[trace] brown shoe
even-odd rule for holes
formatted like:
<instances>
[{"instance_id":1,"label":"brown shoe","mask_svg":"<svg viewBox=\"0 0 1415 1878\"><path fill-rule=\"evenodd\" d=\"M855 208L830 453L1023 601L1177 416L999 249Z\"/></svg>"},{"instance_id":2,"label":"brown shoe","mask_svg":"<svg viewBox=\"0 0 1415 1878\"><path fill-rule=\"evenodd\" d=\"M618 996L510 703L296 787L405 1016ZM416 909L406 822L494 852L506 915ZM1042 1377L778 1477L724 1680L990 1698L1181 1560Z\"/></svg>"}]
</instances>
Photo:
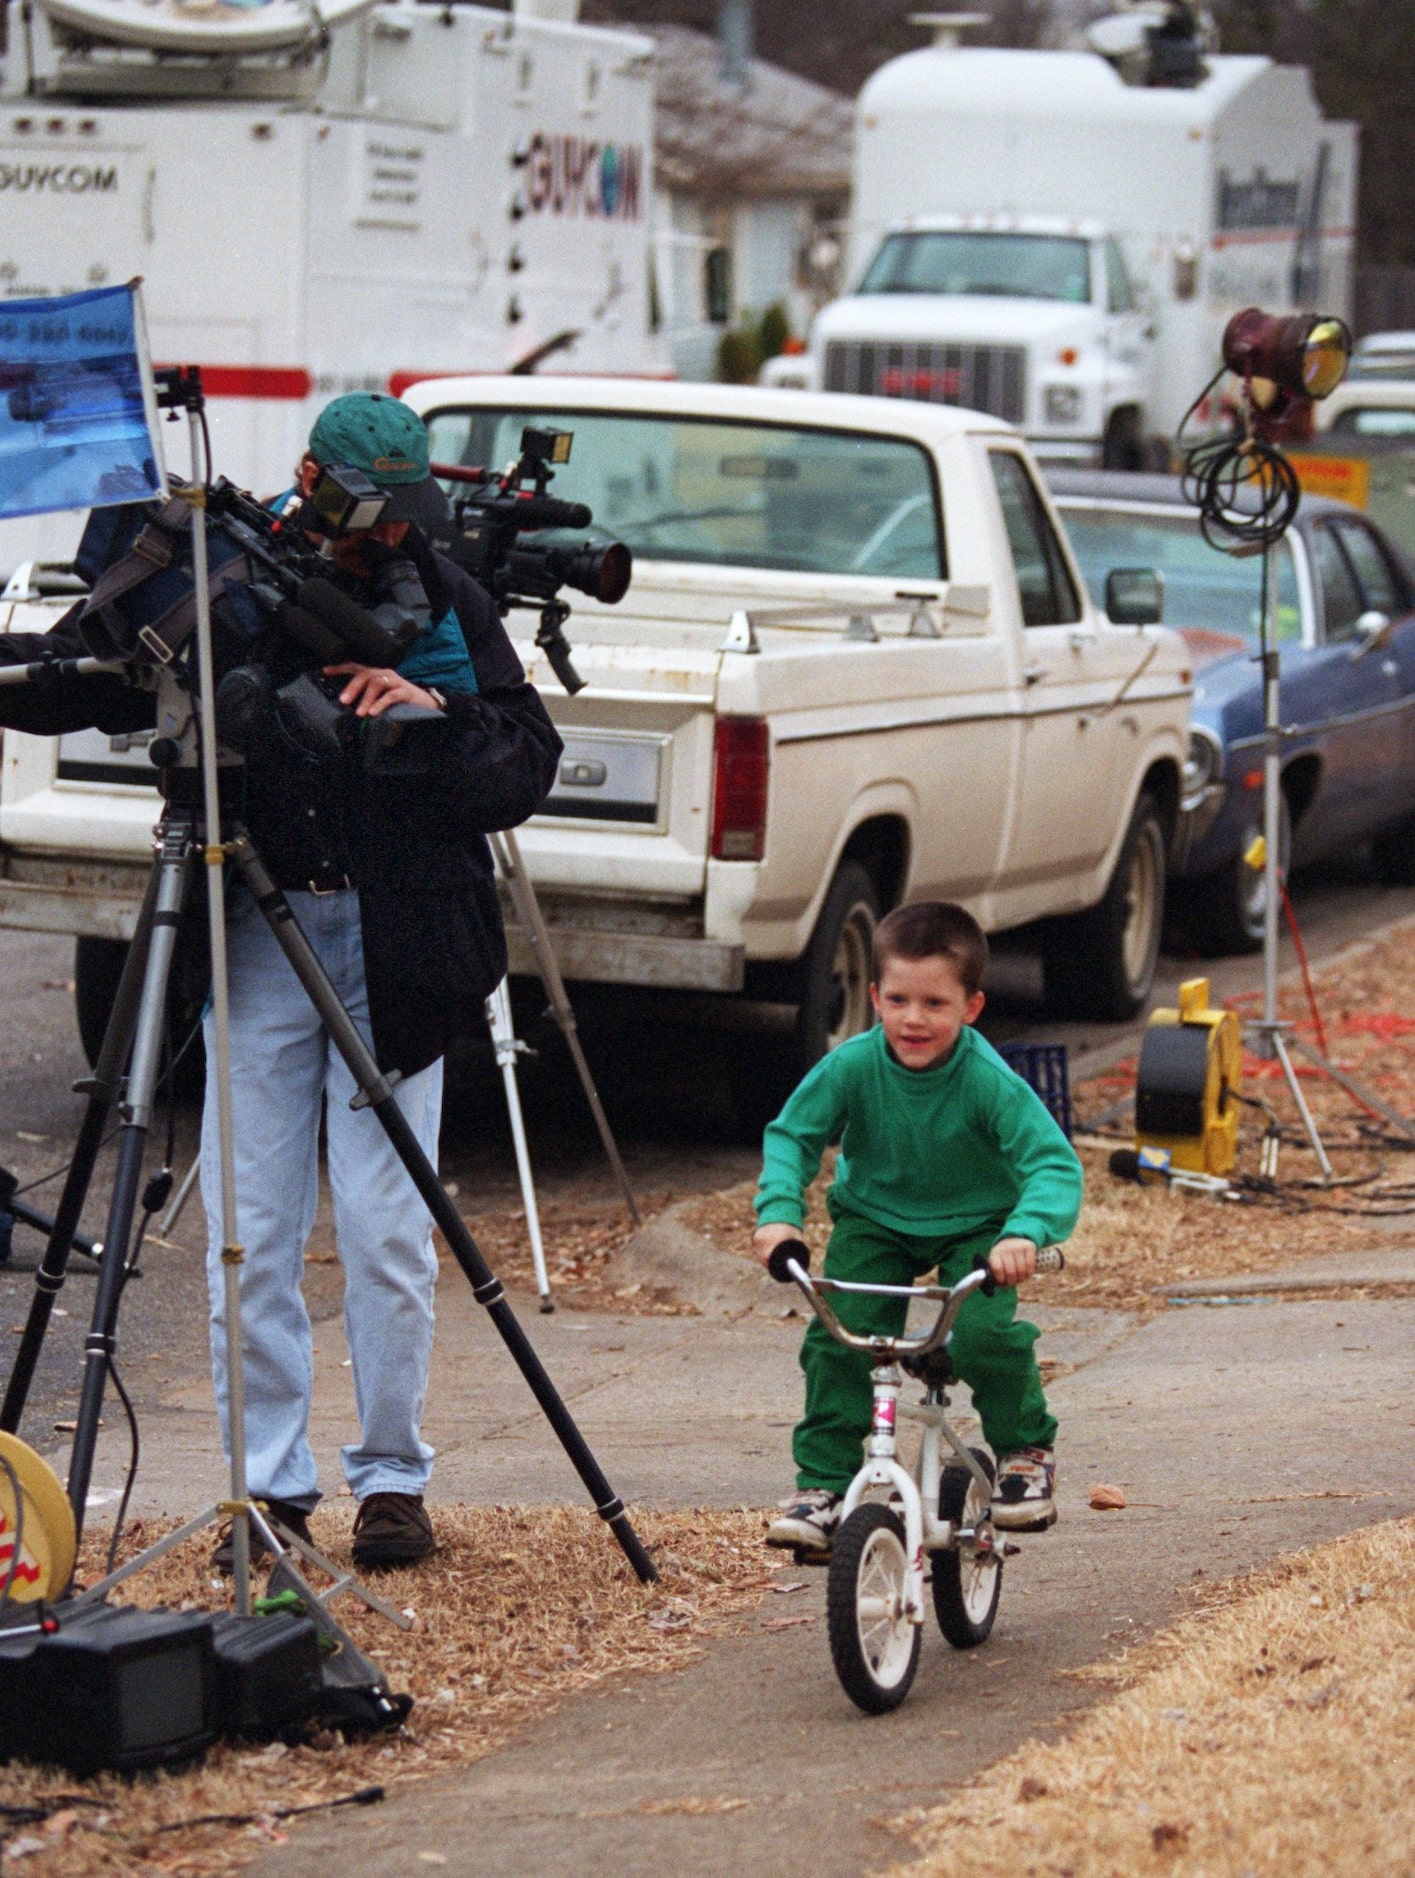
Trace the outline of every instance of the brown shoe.
<instances>
[{"instance_id":1,"label":"brown shoe","mask_svg":"<svg viewBox=\"0 0 1415 1878\"><path fill-rule=\"evenodd\" d=\"M270 1516L307 1544L312 1544L307 1511L290 1503L274 1499L261 1500L257 1503L267 1509ZM211 1562L214 1569L225 1576L231 1576L234 1570L233 1522L227 1522L220 1530ZM254 1564L267 1554L266 1542L253 1527L250 1534L250 1559Z\"/></svg>"},{"instance_id":2,"label":"brown shoe","mask_svg":"<svg viewBox=\"0 0 1415 1878\"><path fill-rule=\"evenodd\" d=\"M418 1563L435 1550L435 1537L421 1495L393 1492L379 1492L371 1495L360 1503L354 1526L352 1553L355 1566L361 1570L380 1571Z\"/></svg>"}]
</instances>

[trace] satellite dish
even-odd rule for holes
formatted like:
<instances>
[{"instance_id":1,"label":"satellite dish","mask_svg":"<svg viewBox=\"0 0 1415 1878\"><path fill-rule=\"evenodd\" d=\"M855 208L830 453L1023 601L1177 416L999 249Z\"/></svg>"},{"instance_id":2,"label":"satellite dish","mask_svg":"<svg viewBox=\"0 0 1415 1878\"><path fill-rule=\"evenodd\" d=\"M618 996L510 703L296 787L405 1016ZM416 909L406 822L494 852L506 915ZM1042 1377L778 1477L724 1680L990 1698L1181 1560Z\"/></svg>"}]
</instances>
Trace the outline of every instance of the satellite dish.
<instances>
[{"instance_id":1,"label":"satellite dish","mask_svg":"<svg viewBox=\"0 0 1415 1878\"><path fill-rule=\"evenodd\" d=\"M324 31L366 10L377 0L38 0L44 11L65 27L101 41L169 53L252 55L292 50L320 38Z\"/></svg>"}]
</instances>

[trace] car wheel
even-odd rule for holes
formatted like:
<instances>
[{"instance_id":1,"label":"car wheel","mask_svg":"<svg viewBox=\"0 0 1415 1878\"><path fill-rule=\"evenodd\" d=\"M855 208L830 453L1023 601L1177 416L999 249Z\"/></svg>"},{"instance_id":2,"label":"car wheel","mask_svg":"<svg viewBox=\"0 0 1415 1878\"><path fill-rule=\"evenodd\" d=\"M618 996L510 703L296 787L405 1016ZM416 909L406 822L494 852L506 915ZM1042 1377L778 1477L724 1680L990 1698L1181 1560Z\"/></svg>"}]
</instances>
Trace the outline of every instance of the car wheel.
<instances>
[{"instance_id":1,"label":"car wheel","mask_svg":"<svg viewBox=\"0 0 1415 1878\"><path fill-rule=\"evenodd\" d=\"M1102 900L1086 912L1047 923L1042 950L1047 1005L1054 1015L1102 1021L1124 1021L1142 1009L1152 985L1163 926L1167 845L1158 809L1152 797L1143 793L1136 804L1111 881Z\"/></svg>"},{"instance_id":2,"label":"car wheel","mask_svg":"<svg viewBox=\"0 0 1415 1878\"><path fill-rule=\"evenodd\" d=\"M733 1052L731 1075L733 1100L740 1124L754 1134L776 1115L801 1078L830 1050L872 1026L873 1010L869 994L874 931L879 919L878 894L869 872L856 861L842 861L832 880L807 949L798 965L798 1009L791 1040L782 1048L764 1053L756 1042L749 1052L741 1046Z\"/></svg>"},{"instance_id":3,"label":"car wheel","mask_svg":"<svg viewBox=\"0 0 1415 1878\"><path fill-rule=\"evenodd\" d=\"M1257 817L1244 828L1236 854L1221 867L1188 883L1186 890L1189 935L1204 956L1228 956L1259 952L1263 944L1266 901L1266 878L1264 870L1251 868L1243 858L1263 828ZM1285 873L1292 845L1290 816L1285 797L1280 808L1279 858Z\"/></svg>"},{"instance_id":4,"label":"car wheel","mask_svg":"<svg viewBox=\"0 0 1415 1878\"><path fill-rule=\"evenodd\" d=\"M1374 838L1372 845L1372 859L1377 877L1383 885L1392 887L1415 885L1415 813Z\"/></svg>"}]
</instances>

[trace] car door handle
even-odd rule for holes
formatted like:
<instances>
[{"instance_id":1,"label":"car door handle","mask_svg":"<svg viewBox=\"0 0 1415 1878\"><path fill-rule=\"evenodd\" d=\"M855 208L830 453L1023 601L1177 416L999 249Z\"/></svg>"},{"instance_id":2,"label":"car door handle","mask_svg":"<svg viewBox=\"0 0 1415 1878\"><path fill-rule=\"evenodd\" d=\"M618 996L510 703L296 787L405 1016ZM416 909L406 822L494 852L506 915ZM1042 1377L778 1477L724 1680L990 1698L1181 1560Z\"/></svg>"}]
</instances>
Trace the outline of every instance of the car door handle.
<instances>
[{"instance_id":1,"label":"car door handle","mask_svg":"<svg viewBox=\"0 0 1415 1878\"><path fill-rule=\"evenodd\" d=\"M1048 676L1049 668L1034 662L1024 667L1022 676L1025 684L1029 686L1034 685Z\"/></svg>"},{"instance_id":2,"label":"car door handle","mask_svg":"<svg viewBox=\"0 0 1415 1878\"><path fill-rule=\"evenodd\" d=\"M1399 671L1398 661L1392 659L1382 660L1381 668L1383 675L1392 678L1397 678Z\"/></svg>"}]
</instances>

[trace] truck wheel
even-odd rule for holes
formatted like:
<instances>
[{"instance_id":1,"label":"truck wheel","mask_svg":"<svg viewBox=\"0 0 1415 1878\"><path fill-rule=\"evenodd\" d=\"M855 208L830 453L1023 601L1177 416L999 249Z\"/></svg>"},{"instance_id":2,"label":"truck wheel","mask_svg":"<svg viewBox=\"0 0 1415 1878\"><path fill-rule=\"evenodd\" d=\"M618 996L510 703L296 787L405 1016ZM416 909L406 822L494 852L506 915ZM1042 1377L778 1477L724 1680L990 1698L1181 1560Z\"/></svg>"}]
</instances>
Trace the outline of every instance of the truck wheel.
<instances>
[{"instance_id":1,"label":"truck wheel","mask_svg":"<svg viewBox=\"0 0 1415 1878\"><path fill-rule=\"evenodd\" d=\"M1136 804L1112 879L1102 900L1086 912L1050 922L1043 943L1044 983L1048 1007L1054 1015L1102 1021L1125 1021L1142 1009L1152 985L1163 925L1167 844L1154 798L1143 793Z\"/></svg>"},{"instance_id":2,"label":"truck wheel","mask_svg":"<svg viewBox=\"0 0 1415 1878\"><path fill-rule=\"evenodd\" d=\"M842 861L832 880L808 946L797 967L798 1011L792 1036L786 1046L764 1051L757 1040L741 1040L729 1058L729 1076L737 1121L748 1135L755 1136L774 1118L803 1076L830 1050L873 1024L873 1011L869 996L873 936L879 917L878 894L870 874L858 862Z\"/></svg>"},{"instance_id":3,"label":"truck wheel","mask_svg":"<svg viewBox=\"0 0 1415 1878\"><path fill-rule=\"evenodd\" d=\"M1140 431L1139 413L1132 407L1114 411L1107 423L1102 446L1102 467L1106 469L1129 471L1141 471L1145 466L1145 450Z\"/></svg>"},{"instance_id":4,"label":"truck wheel","mask_svg":"<svg viewBox=\"0 0 1415 1878\"><path fill-rule=\"evenodd\" d=\"M795 1053L799 1064L798 1079L829 1051L871 1026L874 1016L869 994L873 938L880 914L874 880L858 862L844 861L836 871L801 966L801 997L796 1024Z\"/></svg>"},{"instance_id":5,"label":"truck wheel","mask_svg":"<svg viewBox=\"0 0 1415 1878\"><path fill-rule=\"evenodd\" d=\"M1192 941L1205 956L1225 956L1255 953L1263 947L1266 883L1264 871L1250 868L1242 858L1262 829L1257 819L1243 830L1237 852L1225 865L1186 884L1187 923ZM1285 798L1281 804L1279 849L1282 868L1286 870L1291 842L1290 818Z\"/></svg>"},{"instance_id":6,"label":"truck wheel","mask_svg":"<svg viewBox=\"0 0 1415 1878\"><path fill-rule=\"evenodd\" d=\"M128 949L125 941L88 937L76 939L74 965L76 1019L84 1054L90 1066L95 1066L111 1014ZM180 1049L200 1022L201 1008L174 983L169 990L167 1024L172 1047ZM199 1029L181 1055L176 1072L176 1094L189 1099L199 1095L204 1083L204 1047Z\"/></svg>"}]
</instances>

